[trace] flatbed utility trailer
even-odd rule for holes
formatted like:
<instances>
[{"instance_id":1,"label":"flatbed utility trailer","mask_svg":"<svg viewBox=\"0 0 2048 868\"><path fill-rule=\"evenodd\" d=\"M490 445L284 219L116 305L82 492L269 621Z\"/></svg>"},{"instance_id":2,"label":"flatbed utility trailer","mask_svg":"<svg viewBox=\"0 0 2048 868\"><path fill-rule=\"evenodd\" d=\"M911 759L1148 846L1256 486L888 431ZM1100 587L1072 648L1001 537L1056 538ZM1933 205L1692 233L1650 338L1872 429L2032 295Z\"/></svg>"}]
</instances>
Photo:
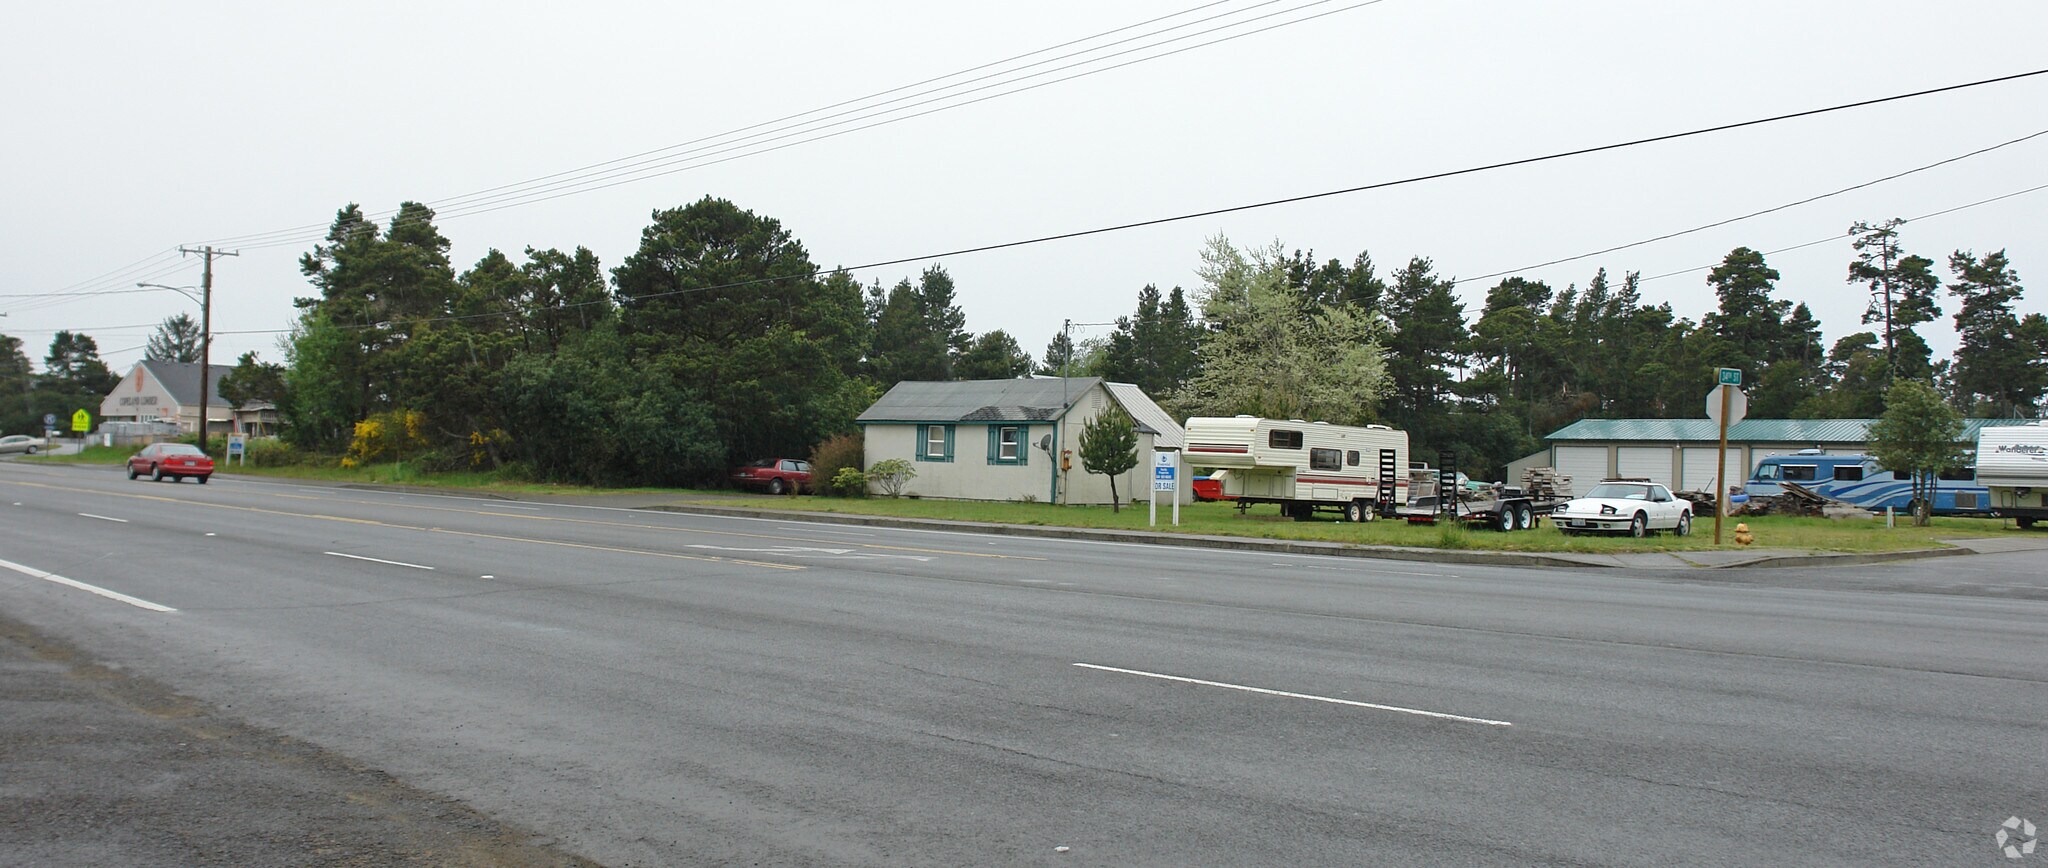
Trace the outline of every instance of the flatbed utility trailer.
<instances>
[{"instance_id":1,"label":"flatbed utility trailer","mask_svg":"<svg viewBox=\"0 0 2048 868\"><path fill-rule=\"evenodd\" d=\"M1559 476L1549 468L1534 468L1525 472L1523 488L1497 484L1478 490L1458 490L1452 512L1443 510L1438 483L1429 471L1416 471L1410 481L1410 491L1418 493L1397 513L1411 523L1432 524L1448 515L1469 525L1484 525L1501 531L1528 530L1539 526L1542 517L1550 515L1560 506L1571 499L1569 476Z\"/></svg>"},{"instance_id":2,"label":"flatbed utility trailer","mask_svg":"<svg viewBox=\"0 0 2048 868\"><path fill-rule=\"evenodd\" d=\"M1475 498L1460 497L1456 501L1452 515L1458 520L1469 525L1482 525L1502 531L1525 530L1536 528L1544 516L1551 515L1564 499L1540 499L1524 495L1512 488L1489 495L1480 495ZM1417 498L1397 512L1410 523L1433 524L1447 516L1437 497L1433 495Z\"/></svg>"}]
</instances>

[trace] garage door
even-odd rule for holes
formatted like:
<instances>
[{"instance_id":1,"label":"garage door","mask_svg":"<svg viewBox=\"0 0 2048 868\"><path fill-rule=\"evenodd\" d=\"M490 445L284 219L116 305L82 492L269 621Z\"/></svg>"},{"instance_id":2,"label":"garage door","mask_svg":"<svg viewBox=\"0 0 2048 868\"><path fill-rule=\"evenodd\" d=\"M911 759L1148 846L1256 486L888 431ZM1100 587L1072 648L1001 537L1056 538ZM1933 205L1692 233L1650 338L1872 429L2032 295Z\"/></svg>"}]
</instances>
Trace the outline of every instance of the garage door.
<instances>
[{"instance_id":1,"label":"garage door","mask_svg":"<svg viewBox=\"0 0 2048 868\"><path fill-rule=\"evenodd\" d=\"M1714 447L1688 447L1683 450L1683 461L1682 478L1679 487L1683 490L1712 491L1714 485L1714 464L1718 449ZM1748 474L1743 462L1741 448L1731 447L1727 454L1726 476L1730 484L1738 484L1747 478Z\"/></svg>"},{"instance_id":2,"label":"garage door","mask_svg":"<svg viewBox=\"0 0 2048 868\"><path fill-rule=\"evenodd\" d=\"M1571 476L1573 493L1583 493L1608 476L1607 447L1580 447L1560 446L1555 448L1556 469L1560 474Z\"/></svg>"},{"instance_id":3,"label":"garage door","mask_svg":"<svg viewBox=\"0 0 2048 868\"><path fill-rule=\"evenodd\" d=\"M1673 485L1673 449L1669 447L1620 447L1617 451L1618 476L1632 478L1646 478L1669 487Z\"/></svg>"}]
</instances>

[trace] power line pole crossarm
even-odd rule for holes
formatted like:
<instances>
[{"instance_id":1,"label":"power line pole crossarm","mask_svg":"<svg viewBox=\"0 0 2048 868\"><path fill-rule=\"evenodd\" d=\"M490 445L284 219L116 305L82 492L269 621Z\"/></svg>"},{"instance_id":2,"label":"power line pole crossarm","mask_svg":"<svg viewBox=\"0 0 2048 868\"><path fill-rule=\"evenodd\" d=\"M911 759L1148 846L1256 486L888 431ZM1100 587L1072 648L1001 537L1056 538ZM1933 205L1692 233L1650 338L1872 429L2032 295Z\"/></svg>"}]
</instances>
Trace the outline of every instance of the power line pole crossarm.
<instances>
[{"instance_id":1,"label":"power line pole crossarm","mask_svg":"<svg viewBox=\"0 0 2048 868\"><path fill-rule=\"evenodd\" d=\"M239 256L238 252L217 251L210 245L197 250L180 246L180 254L202 254L204 258L201 304L202 308L202 343L198 430L199 436L199 448L205 453L208 443L208 418L211 388L210 375L210 304L213 275L212 263L215 258L221 256Z\"/></svg>"}]
</instances>

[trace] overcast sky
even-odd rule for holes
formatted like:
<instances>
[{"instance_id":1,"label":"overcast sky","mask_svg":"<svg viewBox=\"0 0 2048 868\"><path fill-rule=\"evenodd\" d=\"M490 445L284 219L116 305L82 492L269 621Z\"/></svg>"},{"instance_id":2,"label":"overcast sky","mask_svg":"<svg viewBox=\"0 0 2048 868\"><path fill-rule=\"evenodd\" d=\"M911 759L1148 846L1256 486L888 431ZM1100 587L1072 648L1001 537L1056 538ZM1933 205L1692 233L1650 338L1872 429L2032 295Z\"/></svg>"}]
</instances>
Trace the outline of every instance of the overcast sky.
<instances>
[{"instance_id":1,"label":"overcast sky","mask_svg":"<svg viewBox=\"0 0 2048 868\"><path fill-rule=\"evenodd\" d=\"M174 248L219 241L243 254L215 265L215 362L255 349L272 362L296 297L313 294L295 264L343 204L381 215L408 199L437 204L459 270L490 250L589 246L610 269L634 250L651 212L714 194L782 222L822 265L855 265L1370 184L2048 68L2048 2L1563 2L1388 0L1172 2L415 3L18 4L0 38L7 133L0 332L20 337L39 366L55 329L88 332L117 373L133 364L156 321L196 306L171 292L121 292L139 280L197 286L200 262ZM1219 232L1246 246L1278 240L1326 259L1369 251L1385 274L1419 254L1448 276L1470 278L1620 245L1805 199L2048 130L2048 75L1934 96L1558 161L945 260L972 332L1006 328L1036 357L1065 319L1094 324L1131 313L1141 285L1193 287L1201 240ZM1919 217L2048 184L2048 135L1894 181L1671 240L1519 273L1563 288L1605 269L1646 275L1644 296L1694 320L1715 305L1703 272L1737 245L1771 251L1840 236L1852 221ZM1163 17L1177 16L972 74L1037 67L967 85L973 88L1138 47L1137 52L974 93L977 98L1183 48L1184 52L811 142L801 135L702 156L739 158L568 196L459 217L461 196L717 135ZM1903 247L1945 265L1951 250L2007 251L2030 288L2022 312L2048 308L2048 189L1909 223ZM1841 239L1769 255L1781 297L1809 302L1832 340L1859 330L1866 292L1843 281L1852 249ZM1954 351L1952 299L1923 331L1939 356ZM889 285L923 267L909 263L857 275ZM1473 314L1492 279L1460 286ZM1076 58L1051 59L1119 39L1133 41Z\"/></svg>"}]
</instances>

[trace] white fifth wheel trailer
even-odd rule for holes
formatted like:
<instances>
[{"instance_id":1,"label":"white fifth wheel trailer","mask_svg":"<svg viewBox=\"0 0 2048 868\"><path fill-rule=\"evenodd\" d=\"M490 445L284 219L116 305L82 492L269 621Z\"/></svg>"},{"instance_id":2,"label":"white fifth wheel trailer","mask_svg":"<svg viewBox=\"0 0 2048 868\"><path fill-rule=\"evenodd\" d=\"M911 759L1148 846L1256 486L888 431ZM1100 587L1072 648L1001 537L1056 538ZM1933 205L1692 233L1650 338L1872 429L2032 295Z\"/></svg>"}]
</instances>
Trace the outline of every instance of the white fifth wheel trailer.
<instances>
[{"instance_id":1,"label":"white fifth wheel trailer","mask_svg":"<svg viewBox=\"0 0 2048 868\"><path fill-rule=\"evenodd\" d=\"M1991 514L2014 519L2021 528L2032 527L2037 520L2048 520L2048 423L2036 422L2026 425L1985 427L1981 429L1976 454L1976 482L1988 488Z\"/></svg>"},{"instance_id":2,"label":"white fifth wheel trailer","mask_svg":"<svg viewBox=\"0 0 2048 868\"><path fill-rule=\"evenodd\" d=\"M1241 509L1260 503L1280 504L1284 515L1304 521L1320 510L1341 512L1347 521L1365 521L1388 514L1407 499L1408 434L1379 424L1360 427L1299 420L1278 420L1243 415L1232 417L1194 417L1185 424L1187 465L1213 469L1225 499L1234 499Z\"/></svg>"}]
</instances>

